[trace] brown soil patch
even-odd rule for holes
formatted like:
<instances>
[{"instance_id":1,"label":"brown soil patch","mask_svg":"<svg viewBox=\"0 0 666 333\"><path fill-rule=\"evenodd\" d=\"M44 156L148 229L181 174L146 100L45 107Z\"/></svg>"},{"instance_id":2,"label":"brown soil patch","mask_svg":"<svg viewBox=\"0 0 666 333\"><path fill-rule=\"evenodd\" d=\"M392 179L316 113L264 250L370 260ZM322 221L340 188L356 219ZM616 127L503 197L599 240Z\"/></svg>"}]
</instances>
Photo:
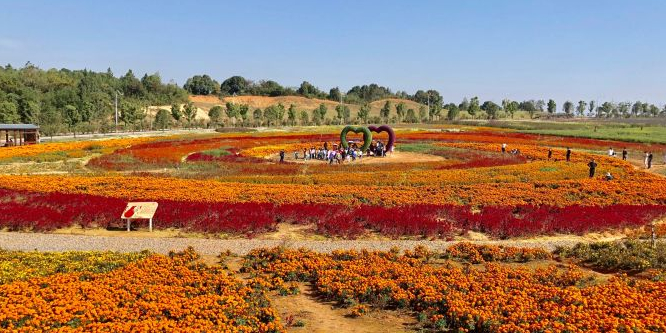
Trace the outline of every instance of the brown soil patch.
<instances>
[{"instance_id":1,"label":"brown soil patch","mask_svg":"<svg viewBox=\"0 0 666 333\"><path fill-rule=\"evenodd\" d=\"M337 307L334 303L320 299L312 287L304 283L299 283L300 294L287 296L271 295L271 301L274 307L278 311L283 323L288 319L293 323L301 322L305 325L301 327L287 326L287 332L308 332L329 333L346 332L367 333L384 332L388 333L395 332L412 332L417 329L418 323L414 317L406 312L382 310L375 310L364 316L356 318L352 318L348 316L350 310Z\"/></svg>"},{"instance_id":2,"label":"brown soil patch","mask_svg":"<svg viewBox=\"0 0 666 333\"><path fill-rule=\"evenodd\" d=\"M195 104L195 106L205 112L216 105L224 105L228 102L243 104L248 104L252 110L259 108L263 109L272 105L283 104L287 109L292 103L300 110L305 110L309 112L318 107L322 103L328 108L327 117L332 119L336 116L335 108L339 103L335 101L297 96L279 96L275 97L261 96L236 96L226 97L222 99L216 96L198 96L192 95L188 98ZM390 101L392 105L391 110L391 115L395 115L395 106L401 102L405 103L407 109L413 109L418 116L418 111L421 104L408 100L392 98L375 101L369 104L371 108L370 116L379 116L379 111L384 105L386 101ZM361 106L354 104L344 104L350 108L352 118L355 118ZM207 113L201 119L208 119ZM227 116L223 114L223 119Z\"/></svg>"}]
</instances>

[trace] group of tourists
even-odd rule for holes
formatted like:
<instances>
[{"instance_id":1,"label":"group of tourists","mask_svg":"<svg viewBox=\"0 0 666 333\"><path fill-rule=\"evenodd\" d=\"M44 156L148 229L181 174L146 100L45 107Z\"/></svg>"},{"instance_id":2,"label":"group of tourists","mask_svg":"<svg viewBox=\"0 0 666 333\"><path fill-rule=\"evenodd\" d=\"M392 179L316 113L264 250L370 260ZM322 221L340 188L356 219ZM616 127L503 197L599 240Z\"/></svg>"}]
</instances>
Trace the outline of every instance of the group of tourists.
<instances>
[{"instance_id":1,"label":"group of tourists","mask_svg":"<svg viewBox=\"0 0 666 333\"><path fill-rule=\"evenodd\" d=\"M589 169L589 177L592 178L595 176L598 164L593 157L587 165ZM646 169L651 169L653 161L653 153L649 151L645 151L644 164ZM566 147L565 158L567 162L570 162L572 154L572 151L570 147ZM626 161L628 159L629 153L626 147L621 152L622 160ZM611 146L608 151L608 157L618 157L616 152ZM548 148L547 159L550 160L553 158L553 152L552 148ZM604 179L609 181L614 179L614 177L609 171L604 177ZM501 146L501 152L506 154L507 150L507 144L503 143ZM518 149L514 149L510 152L516 155L520 153ZM664 164L666 164L666 151L664 154Z\"/></svg>"},{"instance_id":2,"label":"group of tourists","mask_svg":"<svg viewBox=\"0 0 666 333\"><path fill-rule=\"evenodd\" d=\"M644 151L644 156L643 163L644 161L644 166L647 170L652 168L654 154L650 151ZM621 154L622 158L622 160L626 161L628 157L628 152L626 148L624 148ZM616 153L612 147L610 147L608 151L608 156L611 157L616 157L617 155ZM664 162L666 165L666 153L665 151L664 158Z\"/></svg>"},{"instance_id":3,"label":"group of tourists","mask_svg":"<svg viewBox=\"0 0 666 333\"><path fill-rule=\"evenodd\" d=\"M362 160L363 156L371 156L384 157L387 155L386 146L383 142L378 140L379 141L372 141L369 148L364 152L356 142L349 142L347 149L341 145L335 144L329 150L329 146L328 142L324 142L319 148L314 146L302 149L302 154L298 151L294 151L294 159L296 160L301 159L305 161L310 160L318 160L327 162L330 164L340 164L344 162L349 162L358 160ZM283 149L280 153L280 163L284 163L285 153ZM393 149L387 153L390 154Z\"/></svg>"}]
</instances>

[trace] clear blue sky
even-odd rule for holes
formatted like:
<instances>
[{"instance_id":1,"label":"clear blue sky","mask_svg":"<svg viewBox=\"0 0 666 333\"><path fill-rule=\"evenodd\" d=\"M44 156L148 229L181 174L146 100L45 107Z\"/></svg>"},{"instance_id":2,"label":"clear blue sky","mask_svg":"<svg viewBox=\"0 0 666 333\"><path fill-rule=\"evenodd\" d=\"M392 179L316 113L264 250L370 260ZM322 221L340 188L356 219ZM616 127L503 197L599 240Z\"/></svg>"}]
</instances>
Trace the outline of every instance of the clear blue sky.
<instances>
[{"instance_id":1,"label":"clear blue sky","mask_svg":"<svg viewBox=\"0 0 666 333\"><path fill-rule=\"evenodd\" d=\"M254 80L272 79L289 86L296 86L305 79L324 90L338 85L345 90L356 84L376 83L412 93L418 89L434 88L440 91L447 102L477 95L483 100L555 98L560 106L564 100L644 100L661 104L666 101L666 1L562 1L502 1L498 0L474 1L236 1L38 1L0 0L0 62L22 67L28 60L42 68L85 68L102 71L110 66L117 76L131 68L138 74L159 72L165 81L172 79L181 84L191 75L207 73L219 81L233 75L241 75Z\"/></svg>"}]
</instances>

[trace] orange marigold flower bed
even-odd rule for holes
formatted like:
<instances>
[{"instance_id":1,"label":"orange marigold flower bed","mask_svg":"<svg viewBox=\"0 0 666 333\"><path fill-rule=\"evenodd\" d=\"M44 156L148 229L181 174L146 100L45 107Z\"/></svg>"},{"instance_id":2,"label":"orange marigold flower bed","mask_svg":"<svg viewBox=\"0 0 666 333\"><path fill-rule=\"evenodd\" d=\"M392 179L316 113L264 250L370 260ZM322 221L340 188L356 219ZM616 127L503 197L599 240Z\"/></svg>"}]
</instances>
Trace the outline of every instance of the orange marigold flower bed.
<instances>
[{"instance_id":1,"label":"orange marigold flower bed","mask_svg":"<svg viewBox=\"0 0 666 333\"><path fill-rule=\"evenodd\" d=\"M208 331L237 332L282 332L283 330L275 312L261 290L248 288L218 267L210 267L193 262L197 255L191 250L168 257L156 255L105 274L76 273L60 274L0 285L0 329L11 331L44 331L57 330L127 332L166 331L197 332Z\"/></svg>"},{"instance_id":2,"label":"orange marigold flower bed","mask_svg":"<svg viewBox=\"0 0 666 333\"><path fill-rule=\"evenodd\" d=\"M316 289L328 298L339 301L341 305L361 303L376 306L409 308L420 313L420 317L428 318L432 327L438 329L454 329L458 332L604 332L610 331L629 332L666 332L666 282L641 281L620 276L603 283L595 283L591 277L572 267L563 270L553 266L538 269L514 268L491 263L480 269L469 267L459 268L453 265L435 266L425 263L423 259L399 255L395 252L340 251L329 254L318 254L303 250L276 249L255 251L246 257L245 270L263 275L276 286L285 281L299 280L312 282Z\"/></svg>"}]
</instances>

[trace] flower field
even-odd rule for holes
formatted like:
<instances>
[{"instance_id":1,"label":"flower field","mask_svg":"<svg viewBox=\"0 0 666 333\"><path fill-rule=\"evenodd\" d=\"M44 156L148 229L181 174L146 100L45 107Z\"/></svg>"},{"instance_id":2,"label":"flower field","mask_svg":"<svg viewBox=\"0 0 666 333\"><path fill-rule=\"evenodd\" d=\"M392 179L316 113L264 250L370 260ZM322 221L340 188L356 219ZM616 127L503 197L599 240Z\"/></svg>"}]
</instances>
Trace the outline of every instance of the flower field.
<instances>
[{"instance_id":1,"label":"flower field","mask_svg":"<svg viewBox=\"0 0 666 333\"><path fill-rule=\"evenodd\" d=\"M0 329L4 331L30 332L41 331L86 331L125 332L168 331L191 332L213 331L222 332L283 332L281 322L261 289L249 287L218 266L207 266L196 262L198 255L189 249L169 256L137 254L131 255L116 255L116 261L127 261L124 265L105 270L85 268L101 258L109 258L110 254L55 254L43 255L39 276L22 281L0 281ZM3 253L0 263L22 261L28 257L31 263L13 268L15 273L22 276L33 274L32 264L40 260L33 255L18 253ZM48 271L49 259L63 259L67 267L77 267L71 270Z\"/></svg>"},{"instance_id":2,"label":"flower field","mask_svg":"<svg viewBox=\"0 0 666 333\"><path fill-rule=\"evenodd\" d=\"M439 331L472 332L666 332L666 300L662 297L666 290L666 282L639 281L621 276L612 277L607 283L596 283L593 277L575 267L560 269L554 266L533 269L511 267L488 262L479 267L457 266L448 261L435 266L427 262L438 256L422 248L401 255L397 252L340 251L329 254L320 254L302 250L276 249L256 250L245 258L244 270L262 278L270 289L285 289L293 281L308 281L324 297L350 309L350 315L360 316L373 309L390 308L401 308L413 310L425 326ZM509 261L519 258L522 262L546 258L548 254L538 251L518 251L514 249L493 247L480 248L468 243L448 251L443 256L465 258L475 263L489 261Z\"/></svg>"},{"instance_id":3,"label":"flower field","mask_svg":"<svg viewBox=\"0 0 666 333\"><path fill-rule=\"evenodd\" d=\"M640 227L666 216L666 178L639 169L630 163L602 155L607 146L629 147L633 154L662 147L587 139L574 139L479 128L458 132L397 130L396 155L384 158L381 164L353 162L333 166L321 161L292 160L293 153L309 147L335 143L338 135L333 132L267 132L102 140L47 144L1 150L0 156L5 162L17 158L39 161L41 155L62 152L67 156L90 154L92 158L85 166L89 173L65 174L40 174L38 162L34 174L0 175L0 227L15 230L47 231L76 225L86 228L114 226L127 200L159 201L160 207L155 218L157 228L176 228L188 231L235 234L251 237L276 230L278 223L311 224L317 233L329 236L356 238L373 231L391 237L413 236L446 238L474 231L501 238L554 234L576 234ZM401 145L408 151L421 156L437 156L439 160L418 161L400 157ZM599 165L596 178L589 178L586 164L593 157ZM521 151L519 155L500 153L500 143ZM275 154L281 150L287 151L287 163L276 163ZM563 161L566 146L575 148L570 162ZM609 171L616 180L606 181L601 178ZM549 147L554 151L551 159L546 155Z\"/></svg>"}]
</instances>

